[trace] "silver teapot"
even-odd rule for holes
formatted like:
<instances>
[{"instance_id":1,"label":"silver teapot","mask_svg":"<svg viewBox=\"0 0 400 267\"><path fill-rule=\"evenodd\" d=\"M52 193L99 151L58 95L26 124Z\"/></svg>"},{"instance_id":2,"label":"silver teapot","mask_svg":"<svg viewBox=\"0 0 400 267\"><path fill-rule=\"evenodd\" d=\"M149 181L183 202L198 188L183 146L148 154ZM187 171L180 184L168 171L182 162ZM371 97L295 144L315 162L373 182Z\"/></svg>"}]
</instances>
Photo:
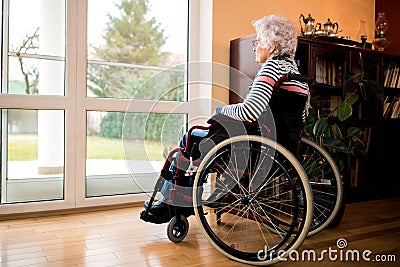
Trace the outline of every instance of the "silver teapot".
<instances>
[{"instance_id":1,"label":"silver teapot","mask_svg":"<svg viewBox=\"0 0 400 267\"><path fill-rule=\"evenodd\" d=\"M309 14L307 18L302 14L300 14L299 20L300 22L301 32L303 36L310 37L314 35L315 31L315 19L311 17L311 14ZM304 23L302 25L302 21ZM304 27L303 29L303 25L304 24Z\"/></svg>"},{"instance_id":2,"label":"silver teapot","mask_svg":"<svg viewBox=\"0 0 400 267\"><path fill-rule=\"evenodd\" d=\"M324 30L327 36L332 37L337 37L337 33L338 33L339 26L337 22L333 23L332 23L330 19L328 17L328 21L324 24L323 23L324 29Z\"/></svg>"}]
</instances>

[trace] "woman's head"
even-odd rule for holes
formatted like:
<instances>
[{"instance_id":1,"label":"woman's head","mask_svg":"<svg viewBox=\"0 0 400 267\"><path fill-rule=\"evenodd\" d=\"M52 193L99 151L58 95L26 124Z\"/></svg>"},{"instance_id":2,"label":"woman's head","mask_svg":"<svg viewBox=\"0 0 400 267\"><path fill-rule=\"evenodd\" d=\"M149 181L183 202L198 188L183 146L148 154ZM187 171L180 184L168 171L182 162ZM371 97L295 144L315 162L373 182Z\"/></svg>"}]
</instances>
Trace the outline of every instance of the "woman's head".
<instances>
[{"instance_id":1,"label":"woman's head","mask_svg":"<svg viewBox=\"0 0 400 267\"><path fill-rule=\"evenodd\" d=\"M297 34L296 29L294 25L289 19L276 15L270 15L262 18L253 22L253 26L255 27L257 35L257 45L254 49L256 52L256 54L263 51L258 51L265 49L264 54L269 57L271 56L287 54L294 57L297 47ZM262 61L264 59L257 59Z\"/></svg>"}]
</instances>

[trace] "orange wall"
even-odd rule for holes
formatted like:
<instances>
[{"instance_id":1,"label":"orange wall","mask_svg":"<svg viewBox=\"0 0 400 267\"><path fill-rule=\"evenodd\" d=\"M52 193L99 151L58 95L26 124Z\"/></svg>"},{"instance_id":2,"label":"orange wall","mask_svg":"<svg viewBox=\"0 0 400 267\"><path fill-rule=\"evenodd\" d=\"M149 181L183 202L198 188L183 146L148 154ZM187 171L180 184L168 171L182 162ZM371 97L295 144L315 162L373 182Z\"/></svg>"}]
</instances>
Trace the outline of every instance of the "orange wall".
<instances>
[{"instance_id":1,"label":"orange wall","mask_svg":"<svg viewBox=\"0 0 400 267\"><path fill-rule=\"evenodd\" d=\"M212 61L229 65L229 46L230 40L255 33L251 22L254 20L270 14L277 14L291 19L298 28L298 32L300 36L300 29L299 16L302 14L307 17L310 12L315 21L324 24L330 18L332 22L337 22L341 31L338 36L350 36L352 40L359 40L357 33L359 29L360 20L365 20L368 37L368 42L371 42L374 35L375 11L375 0L306 0L305 1L291 0L213 0L213 20ZM214 90L213 97L226 102L228 98L227 93Z\"/></svg>"}]
</instances>

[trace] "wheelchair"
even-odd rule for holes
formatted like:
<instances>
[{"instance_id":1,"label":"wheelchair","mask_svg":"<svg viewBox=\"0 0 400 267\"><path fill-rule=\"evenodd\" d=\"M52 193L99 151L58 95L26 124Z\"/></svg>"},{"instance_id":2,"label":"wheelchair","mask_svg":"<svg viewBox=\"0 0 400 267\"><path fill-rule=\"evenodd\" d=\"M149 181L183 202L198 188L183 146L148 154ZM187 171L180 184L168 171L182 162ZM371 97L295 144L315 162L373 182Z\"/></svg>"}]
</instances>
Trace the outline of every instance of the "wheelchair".
<instances>
[{"instance_id":1,"label":"wheelchair","mask_svg":"<svg viewBox=\"0 0 400 267\"><path fill-rule=\"evenodd\" d=\"M166 181L174 185L169 191L168 203L170 220L167 229L167 235L171 242L179 243L187 236L189 228L187 217L194 215L202 231L211 244L222 254L235 261L255 265L268 265L278 262L292 251L297 249L309 235L316 234L331 224L341 205L343 191L341 177L338 169L330 155L316 143L305 138L301 138L296 155L272 139L269 127L261 124L235 121L222 115L215 115L209 122L209 126L194 126L188 131L185 148L178 147L172 150L167 157L147 207L140 213L140 218L146 222L161 223L151 214L150 209L158 193ZM285 79L307 79L300 75L288 76L282 78L281 82ZM207 133L199 138L195 133L198 128Z\"/></svg>"}]
</instances>

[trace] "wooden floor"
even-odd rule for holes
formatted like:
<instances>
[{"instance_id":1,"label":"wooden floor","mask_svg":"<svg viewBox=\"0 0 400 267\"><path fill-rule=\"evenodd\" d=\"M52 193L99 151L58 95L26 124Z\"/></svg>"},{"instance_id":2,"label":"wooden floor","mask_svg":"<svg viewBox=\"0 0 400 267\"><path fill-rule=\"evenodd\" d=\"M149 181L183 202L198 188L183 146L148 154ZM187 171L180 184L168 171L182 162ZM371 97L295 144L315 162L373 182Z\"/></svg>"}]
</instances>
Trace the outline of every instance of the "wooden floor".
<instances>
[{"instance_id":1,"label":"wooden floor","mask_svg":"<svg viewBox=\"0 0 400 267\"><path fill-rule=\"evenodd\" d=\"M212 247L201 233L194 216L189 217L190 227L189 233L184 241L178 244L171 243L166 236L166 224L156 225L144 222L139 219L139 213L142 207L131 207L111 210L56 216L0 221L0 239L1 251L0 266L97 266L186 266L246 266L230 260L218 252ZM395 256L397 262L357 261L344 261L345 257L333 261L329 259L329 255L325 253L323 264L319 261L289 261L279 263L273 266L323 266L400 266L400 198L355 203L347 205L344 217L340 225L334 229L327 229L317 235L307 238L300 249L313 250L319 253L323 250L338 249L336 242L341 238L347 239L347 247L341 251L357 250L361 253L366 250L372 251L371 260L378 254L381 258ZM334 255L341 256L338 252Z\"/></svg>"}]
</instances>

